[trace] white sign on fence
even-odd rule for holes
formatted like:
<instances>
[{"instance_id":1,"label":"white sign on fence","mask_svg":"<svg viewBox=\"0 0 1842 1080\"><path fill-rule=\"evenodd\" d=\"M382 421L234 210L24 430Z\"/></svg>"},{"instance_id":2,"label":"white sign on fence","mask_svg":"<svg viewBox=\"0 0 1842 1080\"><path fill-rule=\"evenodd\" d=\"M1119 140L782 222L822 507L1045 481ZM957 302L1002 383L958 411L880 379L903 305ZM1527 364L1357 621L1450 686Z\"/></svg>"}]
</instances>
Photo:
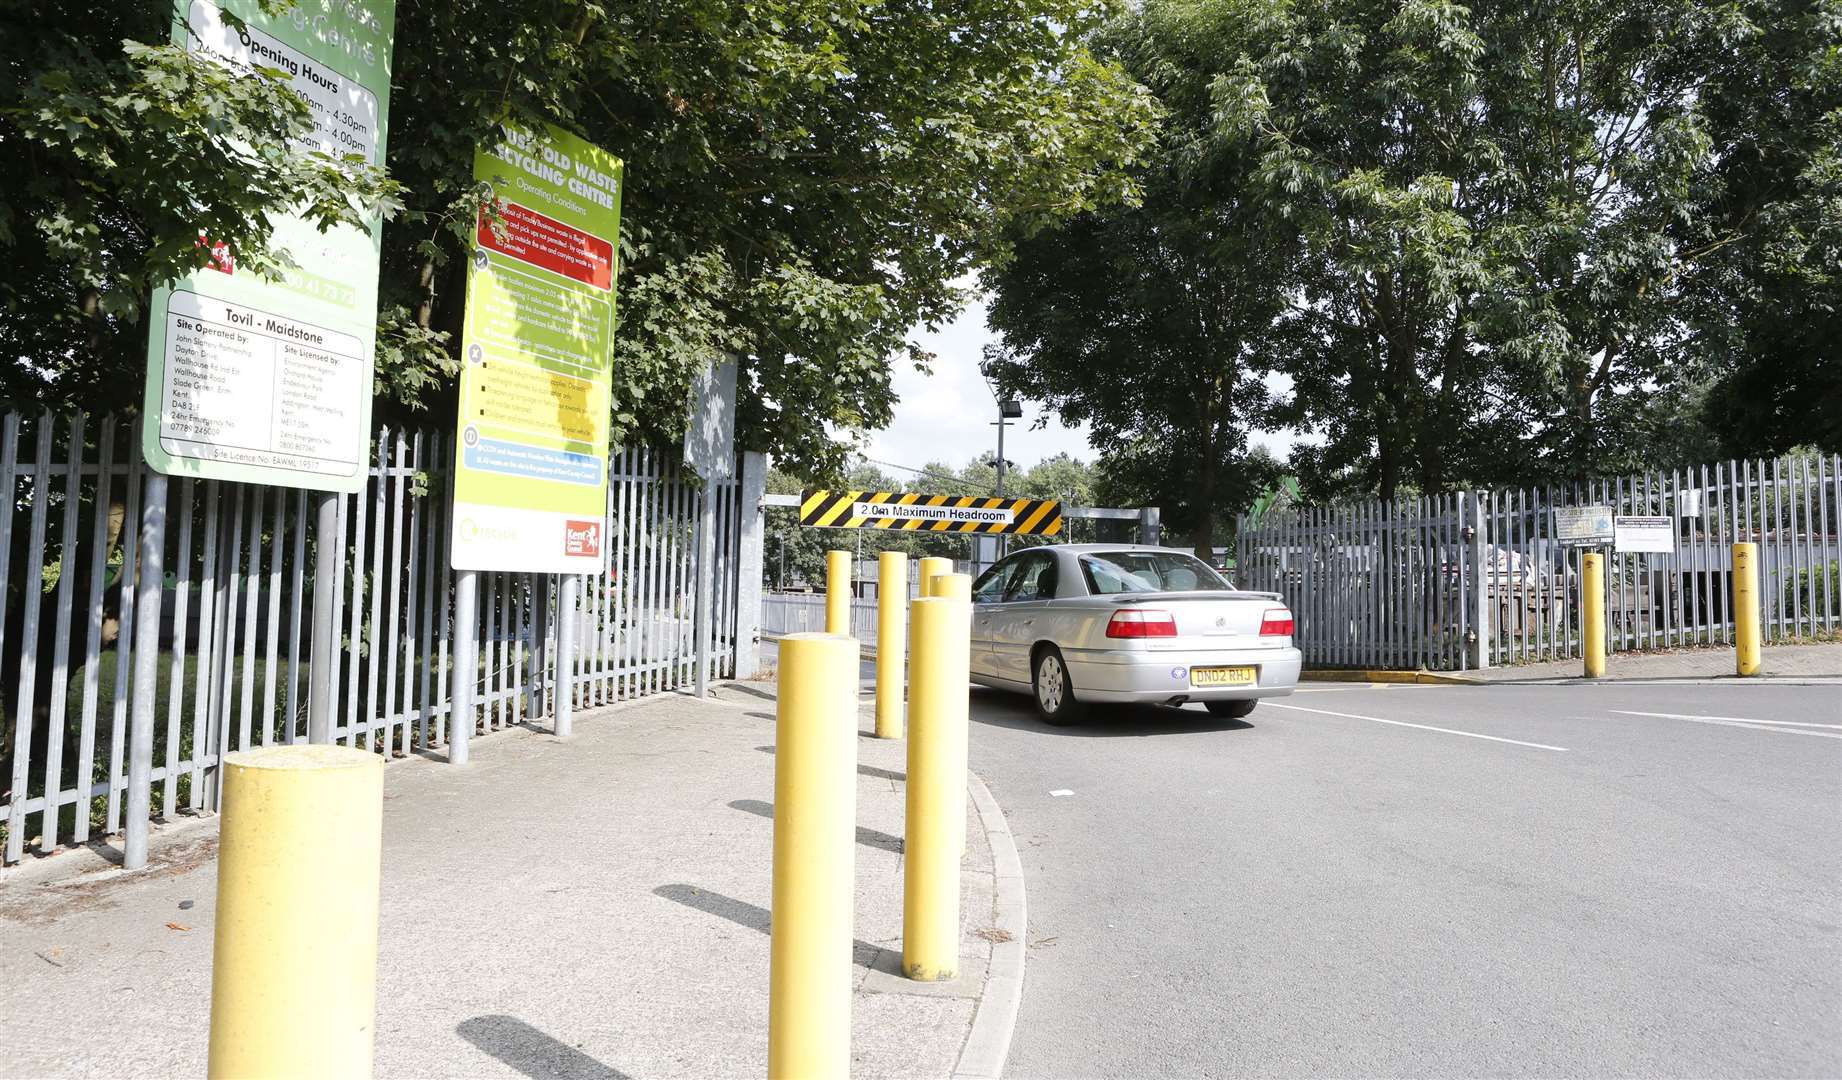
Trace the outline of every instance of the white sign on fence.
<instances>
[{"instance_id":1,"label":"white sign on fence","mask_svg":"<svg viewBox=\"0 0 1842 1080\"><path fill-rule=\"evenodd\" d=\"M1618 553L1675 553L1676 541L1674 520L1667 516L1627 516L1621 515L1614 518L1614 547Z\"/></svg>"},{"instance_id":2,"label":"white sign on fence","mask_svg":"<svg viewBox=\"0 0 1842 1080\"><path fill-rule=\"evenodd\" d=\"M707 480L725 480L732 477L735 462L734 437L737 397L737 366L732 360L707 364L695 378L690 397L691 422L683 441L683 460Z\"/></svg>"},{"instance_id":3,"label":"white sign on fence","mask_svg":"<svg viewBox=\"0 0 1842 1080\"><path fill-rule=\"evenodd\" d=\"M1600 544L1612 541L1614 535L1612 507L1606 506L1580 506L1576 507L1557 507L1553 509L1555 537L1560 543L1584 545Z\"/></svg>"}]
</instances>

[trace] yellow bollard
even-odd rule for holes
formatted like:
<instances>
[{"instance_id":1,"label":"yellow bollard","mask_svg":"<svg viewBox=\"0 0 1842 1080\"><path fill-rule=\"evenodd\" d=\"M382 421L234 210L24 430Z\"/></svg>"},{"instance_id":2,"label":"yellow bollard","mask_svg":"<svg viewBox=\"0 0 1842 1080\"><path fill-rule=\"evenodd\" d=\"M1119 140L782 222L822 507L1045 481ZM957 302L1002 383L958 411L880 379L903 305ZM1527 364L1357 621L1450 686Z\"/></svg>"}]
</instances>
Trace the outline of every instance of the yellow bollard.
<instances>
[{"instance_id":1,"label":"yellow bollard","mask_svg":"<svg viewBox=\"0 0 1842 1080\"><path fill-rule=\"evenodd\" d=\"M970 603L972 579L970 575L946 572L936 575L932 580L932 589L931 596L945 598L958 599ZM969 636L969 615L967 631Z\"/></svg>"},{"instance_id":2,"label":"yellow bollard","mask_svg":"<svg viewBox=\"0 0 1842 1080\"><path fill-rule=\"evenodd\" d=\"M881 739L901 739L904 733L904 666L906 650L907 556L901 551L883 551L879 557L879 580L875 696L875 735Z\"/></svg>"},{"instance_id":3,"label":"yellow bollard","mask_svg":"<svg viewBox=\"0 0 1842 1080\"><path fill-rule=\"evenodd\" d=\"M1758 585L1757 543L1735 543L1732 547L1732 581L1736 634L1736 672L1741 677L1758 675L1761 665L1761 615Z\"/></svg>"},{"instance_id":4,"label":"yellow bollard","mask_svg":"<svg viewBox=\"0 0 1842 1080\"><path fill-rule=\"evenodd\" d=\"M826 633L849 636L851 632L852 580L852 553L845 550L829 550L827 556Z\"/></svg>"},{"instance_id":5,"label":"yellow bollard","mask_svg":"<svg viewBox=\"0 0 1842 1080\"><path fill-rule=\"evenodd\" d=\"M208 1059L209 1077L370 1077L373 1065L381 845L383 758L348 746L302 745L265 748L229 755L224 762Z\"/></svg>"},{"instance_id":6,"label":"yellow bollard","mask_svg":"<svg viewBox=\"0 0 1842 1080\"><path fill-rule=\"evenodd\" d=\"M952 559L931 556L920 558L918 565L918 596L923 597L932 596L932 580L939 575L951 573L953 569Z\"/></svg>"},{"instance_id":7,"label":"yellow bollard","mask_svg":"<svg viewBox=\"0 0 1842 1080\"><path fill-rule=\"evenodd\" d=\"M1589 678L1600 678L1604 675L1606 655L1604 556L1600 553L1584 553L1582 558L1582 647L1584 658L1584 677Z\"/></svg>"},{"instance_id":8,"label":"yellow bollard","mask_svg":"<svg viewBox=\"0 0 1842 1080\"><path fill-rule=\"evenodd\" d=\"M960 756L959 777L959 797L952 802L952 813L957 824L953 827L953 834L957 839L957 853L962 859L966 851L966 824L969 723L957 738ZM955 599L970 603L972 577L965 574L948 573L938 575L932 580L933 597ZM969 616L966 629L969 643Z\"/></svg>"},{"instance_id":9,"label":"yellow bollard","mask_svg":"<svg viewBox=\"0 0 1842 1080\"><path fill-rule=\"evenodd\" d=\"M853 940L858 642L846 636L802 633L781 638L777 719L771 918L768 1076L772 1078L846 1078L850 1067Z\"/></svg>"},{"instance_id":10,"label":"yellow bollard","mask_svg":"<svg viewBox=\"0 0 1842 1080\"><path fill-rule=\"evenodd\" d=\"M959 849L963 832L962 809L965 799L970 603L953 597L924 597L911 603L911 664L904 865L903 972L917 981L938 981L956 978L959 940Z\"/></svg>"}]
</instances>

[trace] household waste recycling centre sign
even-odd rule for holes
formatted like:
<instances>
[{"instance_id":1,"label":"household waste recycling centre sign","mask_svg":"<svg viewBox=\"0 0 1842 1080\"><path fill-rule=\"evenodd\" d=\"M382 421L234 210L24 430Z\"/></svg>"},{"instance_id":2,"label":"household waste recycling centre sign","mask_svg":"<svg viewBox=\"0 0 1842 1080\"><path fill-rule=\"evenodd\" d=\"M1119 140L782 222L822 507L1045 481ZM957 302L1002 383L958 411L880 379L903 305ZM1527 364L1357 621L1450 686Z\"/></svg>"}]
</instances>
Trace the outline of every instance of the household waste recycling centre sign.
<instances>
[{"instance_id":1,"label":"household waste recycling centre sign","mask_svg":"<svg viewBox=\"0 0 1842 1080\"><path fill-rule=\"evenodd\" d=\"M152 293L149 315L149 351L144 398L143 450L148 464L162 473L346 492L359 491L366 482L381 221L364 228L342 225L324 231L294 212L275 214L272 243L295 263L279 280L262 278L237 265L235 252L201 235L209 265ZM360 157L373 166L383 161L386 139L394 0L291 7L270 16L253 0L183 0L177 7L173 42L235 71L279 73L308 104L315 127L294 144L294 152Z\"/></svg>"},{"instance_id":2,"label":"household waste recycling centre sign","mask_svg":"<svg viewBox=\"0 0 1842 1080\"><path fill-rule=\"evenodd\" d=\"M571 574L596 573L603 567L615 277L623 165L607 152L553 126L541 134L505 128L501 142L476 154L475 177L493 185L498 216L482 211L469 267L459 402L452 566L459 569Z\"/></svg>"}]
</instances>

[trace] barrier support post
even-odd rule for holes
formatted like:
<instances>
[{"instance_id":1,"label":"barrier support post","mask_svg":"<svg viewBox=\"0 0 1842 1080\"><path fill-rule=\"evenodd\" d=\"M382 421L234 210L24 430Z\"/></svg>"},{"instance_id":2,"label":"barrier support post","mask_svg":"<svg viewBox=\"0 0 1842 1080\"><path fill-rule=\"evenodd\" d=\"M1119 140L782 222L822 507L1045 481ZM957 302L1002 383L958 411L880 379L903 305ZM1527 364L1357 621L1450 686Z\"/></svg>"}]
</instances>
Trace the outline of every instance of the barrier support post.
<instances>
[{"instance_id":1,"label":"barrier support post","mask_svg":"<svg viewBox=\"0 0 1842 1080\"><path fill-rule=\"evenodd\" d=\"M356 748L322 744L264 747L231 755L225 760L207 1075L213 1078L371 1076L373 1062L384 758Z\"/></svg>"},{"instance_id":2,"label":"barrier support post","mask_svg":"<svg viewBox=\"0 0 1842 1080\"><path fill-rule=\"evenodd\" d=\"M1594 679L1604 677L1606 648L1604 557L1602 553L1584 553L1582 557L1582 610L1584 677Z\"/></svg>"},{"instance_id":3,"label":"barrier support post","mask_svg":"<svg viewBox=\"0 0 1842 1080\"><path fill-rule=\"evenodd\" d=\"M851 631L852 581L851 552L846 550L829 550L827 556L826 633L849 636Z\"/></svg>"},{"instance_id":4,"label":"barrier support post","mask_svg":"<svg viewBox=\"0 0 1842 1080\"><path fill-rule=\"evenodd\" d=\"M1743 542L1732 545L1732 573L1736 639L1736 674L1743 677L1756 676L1761 669L1761 613L1758 568L1758 544L1753 542Z\"/></svg>"},{"instance_id":5,"label":"barrier support post","mask_svg":"<svg viewBox=\"0 0 1842 1080\"><path fill-rule=\"evenodd\" d=\"M903 969L906 977L919 981L945 981L957 977L959 936L959 854L964 828L970 603L956 596L921 597L911 604L911 665L904 859Z\"/></svg>"},{"instance_id":6,"label":"barrier support post","mask_svg":"<svg viewBox=\"0 0 1842 1080\"><path fill-rule=\"evenodd\" d=\"M905 665L907 626L907 554L897 551L883 551L879 557L878 612L875 671L875 734L878 739L901 739L904 734Z\"/></svg>"},{"instance_id":7,"label":"barrier support post","mask_svg":"<svg viewBox=\"0 0 1842 1080\"><path fill-rule=\"evenodd\" d=\"M845 635L798 633L780 639L772 867L768 1076L772 1079L848 1077L850 1062L853 935L858 643Z\"/></svg>"}]
</instances>

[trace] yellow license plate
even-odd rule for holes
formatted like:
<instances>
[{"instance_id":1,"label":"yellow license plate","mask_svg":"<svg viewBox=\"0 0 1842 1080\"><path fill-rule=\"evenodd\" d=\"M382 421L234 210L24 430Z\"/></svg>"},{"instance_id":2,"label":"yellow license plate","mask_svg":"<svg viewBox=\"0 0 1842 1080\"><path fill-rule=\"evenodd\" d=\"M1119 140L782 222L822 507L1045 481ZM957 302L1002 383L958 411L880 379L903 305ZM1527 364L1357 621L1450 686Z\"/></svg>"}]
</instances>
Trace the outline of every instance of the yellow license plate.
<instances>
[{"instance_id":1,"label":"yellow license plate","mask_svg":"<svg viewBox=\"0 0 1842 1080\"><path fill-rule=\"evenodd\" d=\"M1191 684L1198 686L1240 686L1255 685L1257 681L1257 669L1253 667L1195 667L1191 669Z\"/></svg>"}]
</instances>

